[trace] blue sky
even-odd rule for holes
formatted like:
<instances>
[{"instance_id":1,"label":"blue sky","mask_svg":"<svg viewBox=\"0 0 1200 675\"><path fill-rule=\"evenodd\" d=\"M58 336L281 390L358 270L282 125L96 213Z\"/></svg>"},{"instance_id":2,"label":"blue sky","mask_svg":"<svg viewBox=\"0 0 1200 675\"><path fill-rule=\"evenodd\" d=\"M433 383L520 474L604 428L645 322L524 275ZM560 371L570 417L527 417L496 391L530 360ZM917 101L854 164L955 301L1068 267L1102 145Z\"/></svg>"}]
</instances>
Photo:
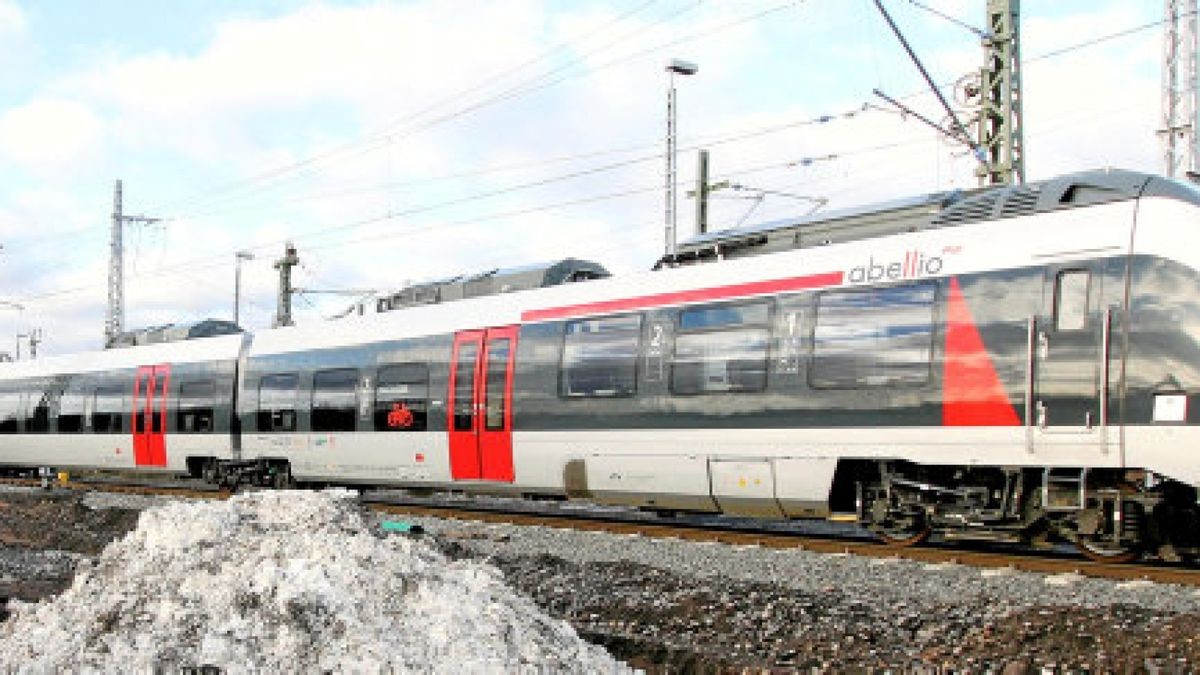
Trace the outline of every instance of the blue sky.
<instances>
[{"instance_id":1,"label":"blue sky","mask_svg":"<svg viewBox=\"0 0 1200 675\"><path fill-rule=\"evenodd\" d=\"M163 223L127 231L127 326L230 316L235 250L250 249L259 257L245 265L244 325L258 329L271 323L275 283L271 264L291 237L300 248L299 286L312 289L393 289L411 281L571 256L598 260L618 273L647 268L661 250L665 61L675 56L699 63L699 74L679 81L680 180L693 181L696 147L712 149L712 180L730 179L751 189L714 199L714 226L787 217L809 209L804 197L828 199L828 209L975 184L970 158L918 122L864 107L877 86L934 118L942 118L915 70L869 0L707 0L332 2L135 1L115 3L0 0L0 293L25 311L0 310L0 351L10 350L10 336L38 325L45 330L44 354L97 347L105 309L108 229L114 179L124 180L126 212L162 217ZM1058 0L1022 3L1027 164L1030 179L1106 165L1158 172L1160 28L1155 27L1048 58L1039 55L1158 21L1160 2ZM982 53L976 35L907 0L888 0L889 8L938 82L953 82L979 68ZM312 294L296 303L300 323L320 322L349 303L345 297ZM975 26L982 25L985 0L930 0L920 3ZM689 232L692 203L680 195L681 231ZM756 189L791 195L746 199Z\"/></svg>"}]
</instances>

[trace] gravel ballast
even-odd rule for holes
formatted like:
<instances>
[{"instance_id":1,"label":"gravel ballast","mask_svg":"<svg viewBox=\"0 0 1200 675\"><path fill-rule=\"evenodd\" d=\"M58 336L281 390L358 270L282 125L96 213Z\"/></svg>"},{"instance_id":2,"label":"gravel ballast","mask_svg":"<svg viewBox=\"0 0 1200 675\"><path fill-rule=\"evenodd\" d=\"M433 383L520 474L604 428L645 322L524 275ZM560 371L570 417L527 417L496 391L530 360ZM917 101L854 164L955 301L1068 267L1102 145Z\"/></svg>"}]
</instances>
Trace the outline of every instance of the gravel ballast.
<instances>
[{"instance_id":1,"label":"gravel ballast","mask_svg":"<svg viewBox=\"0 0 1200 675\"><path fill-rule=\"evenodd\" d=\"M419 517L377 516L377 520L399 520L423 526L424 538L451 558L485 561L502 571L506 584L528 597L550 617L567 621L581 637L606 648L617 659L646 669L676 672L698 669L865 670L1007 672L1194 672L1200 665L1200 593L1193 588L1144 582L1122 582L906 561L713 544L535 527L520 527ZM62 591L80 560L96 557L85 543L123 536L142 508L160 503L164 498L98 494L56 497L54 509L39 501L43 494L0 491L0 596L40 597ZM29 530L18 524L26 511L36 516ZM58 577L58 585L37 586ZM26 593L13 593L13 582Z\"/></svg>"}]
</instances>

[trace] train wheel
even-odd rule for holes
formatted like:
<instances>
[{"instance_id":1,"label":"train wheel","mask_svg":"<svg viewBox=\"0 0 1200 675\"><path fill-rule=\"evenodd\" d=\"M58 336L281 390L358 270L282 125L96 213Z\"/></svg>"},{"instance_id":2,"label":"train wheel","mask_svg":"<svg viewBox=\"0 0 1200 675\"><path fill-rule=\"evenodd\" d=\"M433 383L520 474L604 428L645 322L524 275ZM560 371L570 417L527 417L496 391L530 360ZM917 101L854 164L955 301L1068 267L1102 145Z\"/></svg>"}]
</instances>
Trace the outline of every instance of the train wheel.
<instances>
[{"instance_id":1,"label":"train wheel","mask_svg":"<svg viewBox=\"0 0 1200 675\"><path fill-rule=\"evenodd\" d=\"M1137 503L1116 501L1098 501L1093 508L1079 512L1075 517L1076 534L1073 538L1079 551L1090 560L1107 563L1126 563L1137 559L1141 552L1142 539L1139 535L1141 531L1142 509Z\"/></svg>"},{"instance_id":2,"label":"train wheel","mask_svg":"<svg viewBox=\"0 0 1200 675\"><path fill-rule=\"evenodd\" d=\"M1078 549L1082 555L1092 561L1106 563L1119 564L1132 562L1140 557L1140 550L1136 547L1118 544L1105 540L1081 536L1075 542Z\"/></svg>"},{"instance_id":3,"label":"train wheel","mask_svg":"<svg viewBox=\"0 0 1200 675\"><path fill-rule=\"evenodd\" d=\"M889 546L902 547L914 546L926 540L931 535L931 529L926 511L919 501L918 496L896 492L889 494L881 489L868 493L868 506L864 512L864 525L869 529L884 543Z\"/></svg>"},{"instance_id":4,"label":"train wheel","mask_svg":"<svg viewBox=\"0 0 1200 675\"><path fill-rule=\"evenodd\" d=\"M930 527L922 523L905 528L892 528L876 529L875 533L884 544L893 547L905 547L914 546L923 542L929 537L932 531Z\"/></svg>"}]
</instances>

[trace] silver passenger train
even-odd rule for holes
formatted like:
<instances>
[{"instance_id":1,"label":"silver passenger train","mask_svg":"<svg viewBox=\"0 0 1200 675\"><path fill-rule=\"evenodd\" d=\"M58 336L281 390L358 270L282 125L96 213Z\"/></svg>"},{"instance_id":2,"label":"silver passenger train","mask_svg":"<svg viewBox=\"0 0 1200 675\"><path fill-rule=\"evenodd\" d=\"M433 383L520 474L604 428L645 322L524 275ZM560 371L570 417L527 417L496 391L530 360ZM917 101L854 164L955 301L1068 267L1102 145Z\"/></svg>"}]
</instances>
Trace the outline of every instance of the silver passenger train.
<instances>
[{"instance_id":1,"label":"silver passenger train","mask_svg":"<svg viewBox=\"0 0 1200 675\"><path fill-rule=\"evenodd\" d=\"M932 195L866 209L700 237L650 272L403 308L308 328L288 328L0 364L0 465L181 471L223 482L332 482L584 499L665 511L715 512L762 517L855 519L890 542L912 545L934 532L945 538L1038 543L1066 539L1094 558L1127 559L1145 550L1171 560L1200 557L1200 191L1182 183L1139 173L1101 170L1021 186Z\"/></svg>"}]
</instances>

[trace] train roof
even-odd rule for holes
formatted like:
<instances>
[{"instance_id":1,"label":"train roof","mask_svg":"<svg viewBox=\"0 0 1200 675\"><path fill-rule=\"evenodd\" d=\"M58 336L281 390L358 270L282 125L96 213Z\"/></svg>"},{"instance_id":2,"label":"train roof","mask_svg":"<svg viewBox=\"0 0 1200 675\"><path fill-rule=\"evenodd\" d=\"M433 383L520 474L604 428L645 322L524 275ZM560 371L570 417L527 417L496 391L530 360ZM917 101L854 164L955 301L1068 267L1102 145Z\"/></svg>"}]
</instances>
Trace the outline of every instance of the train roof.
<instances>
[{"instance_id":1,"label":"train roof","mask_svg":"<svg viewBox=\"0 0 1200 675\"><path fill-rule=\"evenodd\" d=\"M135 368L139 366L161 363L182 364L237 359L244 336L240 334L234 334L175 342L107 349L14 362L0 363L0 381L52 375L60 373L80 373Z\"/></svg>"},{"instance_id":2,"label":"train roof","mask_svg":"<svg viewBox=\"0 0 1200 675\"><path fill-rule=\"evenodd\" d=\"M680 244L676 255L662 258L656 267L683 265L818 246L903 233L943 228L974 222L1023 216L1150 196L1162 196L1200 203L1200 193L1193 185L1145 173L1113 169L1102 169L1075 173L1026 184L934 193L791 219L725 229L693 237Z\"/></svg>"},{"instance_id":3,"label":"train roof","mask_svg":"<svg viewBox=\"0 0 1200 675\"><path fill-rule=\"evenodd\" d=\"M759 254L811 247L813 257L805 262L815 268L840 269L845 261L840 247L826 245L878 238L1150 196L1177 199L1200 205L1200 191L1192 184L1143 173L1117 170L1102 170L1077 173L1025 185L930 194L802 218L725 230L689 240L680 249L695 262L721 258L729 261L687 273L680 269L610 277L579 284L574 283L412 307L307 326L262 330L253 334L249 355L267 355L449 333L477 328L528 323L529 311L593 301L646 295L649 288L658 295L686 291L698 283L714 286L740 283L751 279L795 276L794 262L771 257L746 259ZM183 363L234 358L247 335L231 335L0 364L0 380L64 372L86 372L166 362ZM686 267L687 260L680 260L668 267ZM696 253L709 250L707 258Z\"/></svg>"}]
</instances>

